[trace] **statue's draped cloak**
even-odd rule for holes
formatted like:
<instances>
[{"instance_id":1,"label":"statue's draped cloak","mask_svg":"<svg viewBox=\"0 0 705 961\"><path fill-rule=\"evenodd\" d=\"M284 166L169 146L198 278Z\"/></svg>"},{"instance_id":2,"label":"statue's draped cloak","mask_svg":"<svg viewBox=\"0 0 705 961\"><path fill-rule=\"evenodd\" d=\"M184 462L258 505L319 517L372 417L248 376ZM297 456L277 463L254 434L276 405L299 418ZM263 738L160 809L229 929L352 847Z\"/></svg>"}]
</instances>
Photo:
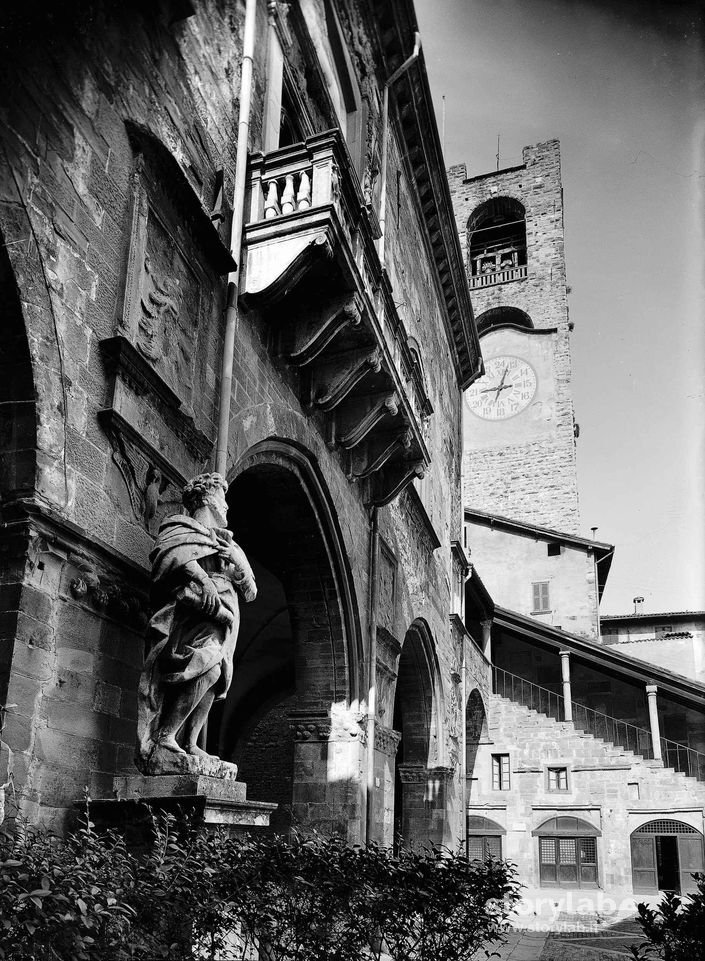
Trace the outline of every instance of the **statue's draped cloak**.
<instances>
[{"instance_id":1,"label":"statue's draped cloak","mask_svg":"<svg viewBox=\"0 0 705 961\"><path fill-rule=\"evenodd\" d=\"M223 563L219 554L223 546L214 532L187 515L175 515L163 522L150 558L152 564L153 596L157 609L149 624L147 636L151 646L140 681L138 695L138 746L143 757L153 748L164 699L172 688L176 694L179 686L202 677L218 664L222 667L215 689L216 700L226 697L232 678L232 662L239 624L239 613L236 583L243 582L244 593L249 600L248 582L252 574L243 553L234 545L246 568L222 573ZM186 602L179 595L194 580L184 566L195 561L209 576L217 589L221 604L233 615L231 624L205 614L201 609Z\"/></svg>"}]
</instances>

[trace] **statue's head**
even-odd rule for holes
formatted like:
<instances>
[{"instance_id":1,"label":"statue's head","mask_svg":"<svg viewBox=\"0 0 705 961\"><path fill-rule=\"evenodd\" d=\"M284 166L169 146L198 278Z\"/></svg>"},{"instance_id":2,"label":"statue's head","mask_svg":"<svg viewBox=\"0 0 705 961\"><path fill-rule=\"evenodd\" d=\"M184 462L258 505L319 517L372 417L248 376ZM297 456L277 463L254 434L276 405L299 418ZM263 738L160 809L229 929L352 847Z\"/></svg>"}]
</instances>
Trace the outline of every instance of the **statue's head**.
<instances>
[{"instance_id":1,"label":"statue's head","mask_svg":"<svg viewBox=\"0 0 705 961\"><path fill-rule=\"evenodd\" d=\"M226 525L227 504L225 498L228 486L223 477L218 473L202 473L194 478L182 489L182 501L188 513L192 515L201 508L210 507L213 512L219 519L221 526Z\"/></svg>"}]
</instances>

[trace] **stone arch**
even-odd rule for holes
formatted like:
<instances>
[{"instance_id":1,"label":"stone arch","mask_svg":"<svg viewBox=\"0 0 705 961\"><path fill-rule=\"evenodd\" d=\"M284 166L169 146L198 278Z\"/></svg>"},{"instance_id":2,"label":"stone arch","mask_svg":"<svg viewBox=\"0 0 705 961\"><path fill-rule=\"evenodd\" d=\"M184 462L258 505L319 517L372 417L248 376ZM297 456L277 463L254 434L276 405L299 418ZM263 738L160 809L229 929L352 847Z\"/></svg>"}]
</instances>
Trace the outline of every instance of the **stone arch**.
<instances>
[{"instance_id":1,"label":"stone arch","mask_svg":"<svg viewBox=\"0 0 705 961\"><path fill-rule=\"evenodd\" d=\"M530 316L525 312L515 307L500 306L492 308L483 312L477 319L477 328L480 335L486 333L491 329L507 326L530 330L534 330L534 324Z\"/></svg>"},{"instance_id":2,"label":"stone arch","mask_svg":"<svg viewBox=\"0 0 705 961\"><path fill-rule=\"evenodd\" d=\"M27 335L19 293L3 236L0 231L0 408L2 412L2 429L0 433L0 510L7 508L8 502L16 498L31 496L35 490L37 428L34 377Z\"/></svg>"},{"instance_id":3,"label":"stone arch","mask_svg":"<svg viewBox=\"0 0 705 961\"><path fill-rule=\"evenodd\" d=\"M467 243L468 269L471 279L485 277L489 280L504 271L525 268L527 263L526 214L524 205L517 199L506 196L492 197L476 207L467 221Z\"/></svg>"},{"instance_id":4,"label":"stone arch","mask_svg":"<svg viewBox=\"0 0 705 961\"><path fill-rule=\"evenodd\" d=\"M0 446L4 453L2 470L9 472L20 470L23 476L12 481L8 472L0 480L0 505L11 496L7 485L18 484L17 491L24 496L36 493L64 510L69 502L65 441L67 398L67 382L64 370L62 335L55 314L44 265L48 255L43 246L49 242L41 232L37 235L9 161L5 169L8 200L0 203L0 285L3 299L0 308L0 359L9 358L12 377L3 368L3 397L10 391L21 390L25 425L28 415L34 420L34 454L6 448L7 443L17 443L3 436ZM17 431L20 408L15 406L11 422L2 417L7 430ZM31 396L33 411L23 400Z\"/></svg>"},{"instance_id":5,"label":"stone arch","mask_svg":"<svg viewBox=\"0 0 705 961\"><path fill-rule=\"evenodd\" d=\"M479 753L481 744L488 742L489 738L488 720L485 705L480 691L476 687L470 694L466 703L466 756L465 763L466 777L468 781L468 800L472 800L473 792L478 776L480 760Z\"/></svg>"},{"instance_id":6,"label":"stone arch","mask_svg":"<svg viewBox=\"0 0 705 961\"><path fill-rule=\"evenodd\" d=\"M252 563L258 583L258 599L242 608L242 624L235 654L233 683L220 718L214 716L208 744L222 756L237 763L252 799L279 802L281 809L274 826L286 827L287 811L303 807L302 819L326 829L340 814L335 796L336 772L328 769L328 745L333 739L346 741L351 752L359 748L361 730L355 720L360 694L361 640L355 594L338 522L328 490L313 458L300 444L272 437L253 446L239 459L229 478L230 527ZM313 764L294 763L312 750L318 756Z\"/></svg>"},{"instance_id":7,"label":"stone arch","mask_svg":"<svg viewBox=\"0 0 705 961\"><path fill-rule=\"evenodd\" d=\"M443 842L444 826L442 813L445 809L446 784L450 769L444 766L443 718L443 693L435 645L427 621L419 618L414 620L406 632L398 662L394 706L394 727L401 735L396 760L395 794L394 807L395 836L403 839L405 843L427 843L431 841Z\"/></svg>"},{"instance_id":8,"label":"stone arch","mask_svg":"<svg viewBox=\"0 0 705 961\"><path fill-rule=\"evenodd\" d=\"M37 459L36 453L37 429L34 374L20 296L4 236L0 231L0 521L9 519L15 502L32 496L35 490ZM5 599L0 605L0 616L6 613L9 626L16 622L20 582L27 548L27 534L18 528L12 529L5 535L4 569ZM13 653L12 626L10 636L3 642L6 649L0 665L0 704L7 703ZM11 570L18 571L12 581Z\"/></svg>"},{"instance_id":9,"label":"stone arch","mask_svg":"<svg viewBox=\"0 0 705 961\"><path fill-rule=\"evenodd\" d=\"M694 892L698 887L693 880L693 874L703 872L705 865L705 846L702 832L687 822L668 816L654 819L653 815L630 834L633 891L638 892L655 892L661 890L670 890L681 894Z\"/></svg>"}]
</instances>

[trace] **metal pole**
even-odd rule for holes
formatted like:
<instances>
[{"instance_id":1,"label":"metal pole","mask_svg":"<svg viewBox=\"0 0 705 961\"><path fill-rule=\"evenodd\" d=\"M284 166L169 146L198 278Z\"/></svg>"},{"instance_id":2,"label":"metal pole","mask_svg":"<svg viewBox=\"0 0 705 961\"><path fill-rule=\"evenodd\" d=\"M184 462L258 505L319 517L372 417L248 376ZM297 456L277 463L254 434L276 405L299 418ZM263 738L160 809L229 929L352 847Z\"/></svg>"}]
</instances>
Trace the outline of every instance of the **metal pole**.
<instances>
[{"instance_id":1,"label":"metal pole","mask_svg":"<svg viewBox=\"0 0 705 961\"><path fill-rule=\"evenodd\" d=\"M238 317L238 307L239 262L242 236L247 166L256 16L257 0L246 0L240 94L235 180L233 195L233 213L230 244L231 254L236 262L236 269L229 274L218 415L218 427L214 470L225 477L227 470L227 456L232 384L234 348Z\"/></svg>"}]
</instances>

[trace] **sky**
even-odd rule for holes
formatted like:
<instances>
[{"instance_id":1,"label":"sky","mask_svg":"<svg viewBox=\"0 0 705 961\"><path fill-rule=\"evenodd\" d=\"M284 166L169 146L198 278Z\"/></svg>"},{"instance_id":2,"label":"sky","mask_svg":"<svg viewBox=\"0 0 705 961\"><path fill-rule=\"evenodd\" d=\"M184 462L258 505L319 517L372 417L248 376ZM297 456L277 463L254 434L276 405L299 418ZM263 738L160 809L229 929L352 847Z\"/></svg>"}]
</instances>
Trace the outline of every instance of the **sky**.
<instances>
[{"instance_id":1,"label":"sky","mask_svg":"<svg viewBox=\"0 0 705 961\"><path fill-rule=\"evenodd\" d=\"M497 135L500 139L500 169L521 163L521 147L554 138L560 139L565 209L565 244L572 336L573 394L578 424L578 475L582 532L617 547L601 607L603 614L632 613L634 596L645 597L645 611L705 610L705 62L703 47L703 6L686 0L652 3L629 0L416 0L415 5L447 166L466 162L469 177L496 169Z\"/></svg>"}]
</instances>

